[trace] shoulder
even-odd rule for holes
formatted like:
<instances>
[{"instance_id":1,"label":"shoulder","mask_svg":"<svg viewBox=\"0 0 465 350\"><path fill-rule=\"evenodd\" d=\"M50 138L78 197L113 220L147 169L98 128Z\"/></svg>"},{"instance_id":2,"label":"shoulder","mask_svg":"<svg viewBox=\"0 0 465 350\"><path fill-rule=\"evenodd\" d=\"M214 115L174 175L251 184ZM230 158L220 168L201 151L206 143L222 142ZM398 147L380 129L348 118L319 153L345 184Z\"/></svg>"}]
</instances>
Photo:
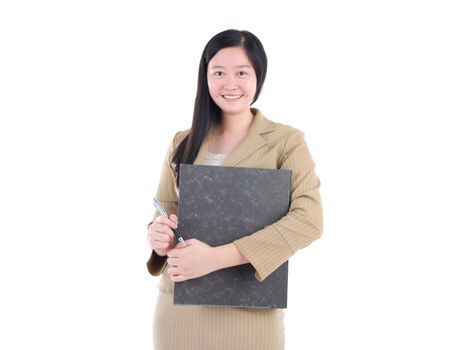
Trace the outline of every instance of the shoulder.
<instances>
[{"instance_id":1,"label":"shoulder","mask_svg":"<svg viewBox=\"0 0 465 350\"><path fill-rule=\"evenodd\" d=\"M173 136L171 144L171 148L172 150L176 149L179 144L189 135L190 131L190 129L186 129L186 130L175 132L177 133Z\"/></svg>"},{"instance_id":2,"label":"shoulder","mask_svg":"<svg viewBox=\"0 0 465 350\"><path fill-rule=\"evenodd\" d=\"M294 127L285 124L277 123L277 127L275 132L271 135L272 139L270 143L280 149L280 162L281 164L288 155L299 149L307 148L304 132Z\"/></svg>"},{"instance_id":3,"label":"shoulder","mask_svg":"<svg viewBox=\"0 0 465 350\"><path fill-rule=\"evenodd\" d=\"M305 136L304 132L297 128L286 124L273 121L265 117L262 113L258 111L259 114L257 114L261 120L260 124L262 125L260 132L261 135L269 144L286 143L289 141L303 141Z\"/></svg>"},{"instance_id":4,"label":"shoulder","mask_svg":"<svg viewBox=\"0 0 465 350\"><path fill-rule=\"evenodd\" d=\"M277 125L275 137L282 139L286 139L287 140L291 138L302 138L305 136L304 132L297 128L289 125L278 123L276 123Z\"/></svg>"},{"instance_id":5,"label":"shoulder","mask_svg":"<svg viewBox=\"0 0 465 350\"><path fill-rule=\"evenodd\" d=\"M266 140L270 149L274 148L278 150L278 160L279 168L283 167L285 168L289 167L297 171L302 166L302 162L308 161L307 165L311 166L313 162L305 137L305 133L301 130L295 127L283 123L275 122L271 122L273 125L273 130L267 133L261 134Z\"/></svg>"}]
</instances>

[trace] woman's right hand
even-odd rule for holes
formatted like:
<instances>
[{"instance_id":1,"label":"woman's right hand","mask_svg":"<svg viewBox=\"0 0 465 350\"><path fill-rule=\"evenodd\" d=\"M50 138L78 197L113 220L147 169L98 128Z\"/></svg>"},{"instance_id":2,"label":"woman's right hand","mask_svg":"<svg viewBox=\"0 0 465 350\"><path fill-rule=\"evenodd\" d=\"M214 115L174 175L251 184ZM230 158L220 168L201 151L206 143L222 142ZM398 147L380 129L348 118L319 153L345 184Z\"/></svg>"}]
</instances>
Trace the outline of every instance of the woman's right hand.
<instances>
[{"instance_id":1,"label":"woman's right hand","mask_svg":"<svg viewBox=\"0 0 465 350\"><path fill-rule=\"evenodd\" d=\"M175 214L171 214L169 218L161 216L158 216L148 228L148 233L147 238L149 246L154 250L157 255L162 256L166 256L168 251L174 247L176 243L176 239L173 231L171 230L177 228L178 220L177 216Z\"/></svg>"}]
</instances>

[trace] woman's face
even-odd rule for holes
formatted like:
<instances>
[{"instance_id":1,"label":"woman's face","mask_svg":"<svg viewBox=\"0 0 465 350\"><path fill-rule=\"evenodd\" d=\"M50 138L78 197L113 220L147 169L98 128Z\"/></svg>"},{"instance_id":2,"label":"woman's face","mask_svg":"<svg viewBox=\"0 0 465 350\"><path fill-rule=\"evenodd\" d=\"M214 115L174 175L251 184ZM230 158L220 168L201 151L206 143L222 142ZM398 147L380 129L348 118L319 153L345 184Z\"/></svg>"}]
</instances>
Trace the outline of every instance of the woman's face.
<instances>
[{"instance_id":1,"label":"woman's face","mask_svg":"<svg viewBox=\"0 0 465 350\"><path fill-rule=\"evenodd\" d=\"M254 69L246 54L245 50L241 47L230 47L219 50L215 56L210 61L207 68L207 78L209 91L210 95L216 104L220 107L223 112L230 114L238 114L247 110L248 112L256 90L257 81Z\"/></svg>"}]
</instances>

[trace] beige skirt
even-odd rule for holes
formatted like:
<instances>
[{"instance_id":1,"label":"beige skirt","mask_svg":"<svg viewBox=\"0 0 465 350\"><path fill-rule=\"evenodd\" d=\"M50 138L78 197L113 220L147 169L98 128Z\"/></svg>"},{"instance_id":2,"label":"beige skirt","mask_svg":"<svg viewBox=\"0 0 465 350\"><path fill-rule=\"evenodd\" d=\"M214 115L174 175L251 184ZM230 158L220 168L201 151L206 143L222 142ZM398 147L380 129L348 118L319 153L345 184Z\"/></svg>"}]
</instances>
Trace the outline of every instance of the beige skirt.
<instances>
[{"instance_id":1,"label":"beige skirt","mask_svg":"<svg viewBox=\"0 0 465 350\"><path fill-rule=\"evenodd\" d=\"M284 313L282 309L229 308L225 307L178 305L173 305L173 294L160 291L158 297L154 318L153 330L154 344L154 349L159 350L221 350L284 350Z\"/></svg>"}]
</instances>

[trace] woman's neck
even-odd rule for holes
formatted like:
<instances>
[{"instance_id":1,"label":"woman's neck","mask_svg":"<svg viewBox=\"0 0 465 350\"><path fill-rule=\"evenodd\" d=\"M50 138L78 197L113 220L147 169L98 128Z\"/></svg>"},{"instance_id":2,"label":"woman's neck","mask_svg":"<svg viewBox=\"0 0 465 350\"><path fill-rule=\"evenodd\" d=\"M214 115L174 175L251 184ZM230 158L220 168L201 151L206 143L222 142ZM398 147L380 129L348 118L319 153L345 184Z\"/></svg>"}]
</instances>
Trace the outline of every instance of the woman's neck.
<instances>
[{"instance_id":1,"label":"woman's neck","mask_svg":"<svg viewBox=\"0 0 465 350\"><path fill-rule=\"evenodd\" d=\"M253 121L254 116L250 109L240 114L232 114L222 113L222 119L221 124L216 128L216 132L220 134L237 134L246 133Z\"/></svg>"}]
</instances>

